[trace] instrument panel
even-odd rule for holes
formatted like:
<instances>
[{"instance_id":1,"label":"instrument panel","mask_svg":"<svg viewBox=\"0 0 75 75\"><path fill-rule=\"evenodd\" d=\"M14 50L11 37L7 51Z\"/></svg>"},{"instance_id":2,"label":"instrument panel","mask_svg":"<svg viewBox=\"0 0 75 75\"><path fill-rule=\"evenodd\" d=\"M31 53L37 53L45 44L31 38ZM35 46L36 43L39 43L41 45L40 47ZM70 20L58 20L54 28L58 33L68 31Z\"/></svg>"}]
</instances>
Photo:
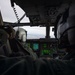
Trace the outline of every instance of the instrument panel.
<instances>
[{"instance_id":1,"label":"instrument panel","mask_svg":"<svg viewBox=\"0 0 75 75\"><path fill-rule=\"evenodd\" d=\"M31 40L33 39L27 40L28 47L29 45L30 49L31 47L32 49L38 56L38 57L42 57L47 56L53 57L53 54L57 53L57 40L53 38L54 39L35 39Z\"/></svg>"}]
</instances>

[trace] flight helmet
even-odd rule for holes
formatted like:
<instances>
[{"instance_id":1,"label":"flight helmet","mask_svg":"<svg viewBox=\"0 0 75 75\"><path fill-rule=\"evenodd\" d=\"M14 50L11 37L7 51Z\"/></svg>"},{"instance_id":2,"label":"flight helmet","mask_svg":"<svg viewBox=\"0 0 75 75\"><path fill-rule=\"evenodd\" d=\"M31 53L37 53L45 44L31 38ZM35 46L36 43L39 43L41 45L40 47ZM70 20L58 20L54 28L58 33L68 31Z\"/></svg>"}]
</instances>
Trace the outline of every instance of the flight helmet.
<instances>
[{"instance_id":1,"label":"flight helmet","mask_svg":"<svg viewBox=\"0 0 75 75\"><path fill-rule=\"evenodd\" d=\"M67 8L64 12L63 14L62 12L62 14L58 16L57 21L55 28L55 36L58 40L58 47L61 48L75 48L75 3L72 3L69 8Z\"/></svg>"},{"instance_id":2,"label":"flight helmet","mask_svg":"<svg viewBox=\"0 0 75 75\"><path fill-rule=\"evenodd\" d=\"M27 31L25 29L21 28L19 28L16 32L16 38L23 42L26 42L27 36Z\"/></svg>"}]
</instances>

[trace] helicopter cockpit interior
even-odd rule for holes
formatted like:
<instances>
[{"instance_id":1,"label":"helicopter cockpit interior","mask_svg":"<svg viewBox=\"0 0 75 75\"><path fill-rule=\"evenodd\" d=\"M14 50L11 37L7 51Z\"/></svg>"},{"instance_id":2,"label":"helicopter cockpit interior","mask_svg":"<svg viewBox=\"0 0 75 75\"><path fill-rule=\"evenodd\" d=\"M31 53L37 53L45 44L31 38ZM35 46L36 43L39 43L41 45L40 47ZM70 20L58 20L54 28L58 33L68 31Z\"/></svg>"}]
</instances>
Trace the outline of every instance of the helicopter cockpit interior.
<instances>
[{"instance_id":1,"label":"helicopter cockpit interior","mask_svg":"<svg viewBox=\"0 0 75 75\"><path fill-rule=\"evenodd\" d=\"M54 32L55 37L56 35L56 31L55 33L56 29L56 25L58 18L58 16L60 16L64 13L66 13L64 18L66 18L66 16L67 12L66 12L69 8L72 0L55 0L57 1L53 0L11 0L10 3L11 1L11 6L13 9L17 19L18 23L3 22L6 27L9 25L13 26L11 27L24 26L30 26L32 27L37 26L42 27L46 27L46 34L45 38L35 39L27 39L27 41L26 41L29 47L31 47L34 52L39 56L37 57L47 56L55 58L55 57L59 55L57 54L58 52L61 53L61 57L62 56L64 52L58 48L58 40L55 38L51 38L50 35L50 28L51 26L55 27L52 29ZM25 12L25 13L20 19L18 18L16 9L14 5L15 4L21 7ZM19 22L25 17L23 16L27 16L29 18L30 22L31 23L23 23Z\"/></svg>"},{"instance_id":2,"label":"helicopter cockpit interior","mask_svg":"<svg viewBox=\"0 0 75 75\"><path fill-rule=\"evenodd\" d=\"M1 4L0 13L0 75L75 75L75 1L73 0L0 0L0 6ZM29 30L31 33L35 33L35 37L37 38L32 38L32 36L33 35L29 34ZM11 9L12 10L15 18L14 20L13 16L10 10ZM18 6L21 10L19 12L17 9ZM30 20L27 22L25 18L26 17ZM8 20L13 20L11 21L7 21ZM8 7L10 5L10 9ZM53 35L50 34L54 33L53 34ZM20 13L20 18L19 16ZM4 1L4 5L3 3ZM8 4L9 1L9 5ZM22 9L22 13L21 11ZM9 15L9 19L8 17ZM6 7L7 6L7 9ZM5 19L6 17L6 20ZM42 35L39 35L40 34ZM53 36L55 37L52 37Z\"/></svg>"}]
</instances>

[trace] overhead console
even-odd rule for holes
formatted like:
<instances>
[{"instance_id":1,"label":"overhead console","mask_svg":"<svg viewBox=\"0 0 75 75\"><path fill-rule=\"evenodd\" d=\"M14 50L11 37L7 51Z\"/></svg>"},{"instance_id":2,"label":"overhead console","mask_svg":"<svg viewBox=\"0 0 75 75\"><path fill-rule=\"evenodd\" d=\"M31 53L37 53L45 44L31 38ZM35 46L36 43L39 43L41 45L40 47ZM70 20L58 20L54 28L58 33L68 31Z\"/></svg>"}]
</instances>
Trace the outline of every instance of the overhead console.
<instances>
[{"instance_id":1,"label":"overhead console","mask_svg":"<svg viewBox=\"0 0 75 75\"><path fill-rule=\"evenodd\" d=\"M62 13L65 9L66 7L67 9L69 0L66 1L68 2L64 2L64 0L11 0L11 5L14 6L14 2L15 3L21 7L26 13L26 16L29 17L30 22L32 26L37 26L35 25L39 26L37 25L43 25L44 26L48 24L49 25L54 25L54 24L59 13ZM62 7L63 6L65 7Z\"/></svg>"}]
</instances>

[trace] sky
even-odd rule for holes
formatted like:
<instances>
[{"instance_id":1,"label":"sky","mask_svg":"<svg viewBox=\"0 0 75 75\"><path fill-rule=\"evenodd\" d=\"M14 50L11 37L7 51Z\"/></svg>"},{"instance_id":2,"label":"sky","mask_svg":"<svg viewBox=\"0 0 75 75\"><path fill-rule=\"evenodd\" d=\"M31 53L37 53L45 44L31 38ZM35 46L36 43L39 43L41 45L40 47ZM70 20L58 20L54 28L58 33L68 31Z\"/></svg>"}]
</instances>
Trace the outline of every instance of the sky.
<instances>
[{"instance_id":1,"label":"sky","mask_svg":"<svg viewBox=\"0 0 75 75\"><path fill-rule=\"evenodd\" d=\"M10 0L0 0L0 9L2 13L3 20L6 21L13 22L17 22L17 20L14 12L12 6L11 8ZM15 4L15 6L17 13L20 19L21 16L22 17L25 12L18 6ZM26 16L22 21L23 22L29 22L29 20Z\"/></svg>"},{"instance_id":2,"label":"sky","mask_svg":"<svg viewBox=\"0 0 75 75\"><path fill-rule=\"evenodd\" d=\"M14 22L12 23L17 22L17 20L14 12L12 6L11 8L10 0L0 0L0 10L2 15L3 21L10 22ZM45 30L46 32L45 28L46 29L45 27L34 27L24 26L20 28L25 28L23 29L27 30L29 40L31 37L31 39L34 38L44 38L46 34ZM19 18L21 18L25 12L17 5L15 3L15 7ZM28 18L28 17L25 16L23 20L20 22L30 22ZM54 37L54 33L52 31L52 27L51 29L51 37ZM37 34L38 34L38 35L37 36Z\"/></svg>"}]
</instances>

